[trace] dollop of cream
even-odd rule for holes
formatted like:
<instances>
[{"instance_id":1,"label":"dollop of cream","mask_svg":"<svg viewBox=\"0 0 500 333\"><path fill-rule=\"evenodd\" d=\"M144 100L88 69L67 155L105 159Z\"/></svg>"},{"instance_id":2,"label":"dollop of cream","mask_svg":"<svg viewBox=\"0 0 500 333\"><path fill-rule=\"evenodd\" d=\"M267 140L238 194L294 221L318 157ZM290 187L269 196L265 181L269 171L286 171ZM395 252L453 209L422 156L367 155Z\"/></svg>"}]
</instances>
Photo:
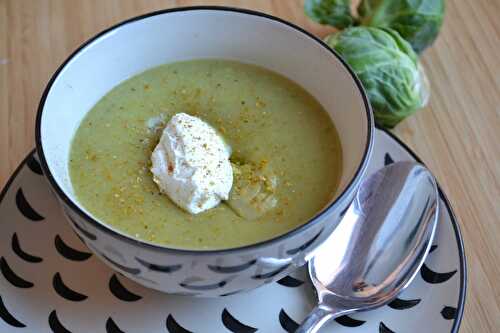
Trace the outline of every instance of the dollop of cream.
<instances>
[{"instance_id":1,"label":"dollop of cream","mask_svg":"<svg viewBox=\"0 0 500 333\"><path fill-rule=\"evenodd\" d=\"M167 194L175 204L192 214L197 214L216 206L223 200L227 200L233 183L233 171L229 160L231 149L213 127L196 117L183 113L178 113L172 117L164 129L159 142L151 155L153 179L163 193Z\"/></svg>"}]
</instances>

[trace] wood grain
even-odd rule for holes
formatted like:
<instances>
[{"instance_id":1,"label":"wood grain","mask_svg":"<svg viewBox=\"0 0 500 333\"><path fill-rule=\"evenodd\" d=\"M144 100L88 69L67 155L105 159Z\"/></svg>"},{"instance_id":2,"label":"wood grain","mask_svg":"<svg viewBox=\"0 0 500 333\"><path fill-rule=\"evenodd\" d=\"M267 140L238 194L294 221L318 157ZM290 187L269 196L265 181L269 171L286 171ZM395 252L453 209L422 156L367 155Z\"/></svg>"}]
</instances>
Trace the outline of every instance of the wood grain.
<instances>
[{"instance_id":1,"label":"wood grain","mask_svg":"<svg viewBox=\"0 0 500 333\"><path fill-rule=\"evenodd\" d=\"M433 47L424 53L423 60L432 85L432 94L429 106L401 124L394 132L418 154L435 174L452 202L463 231L468 262L469 281L466 309L461 332L498 332L500 325L500 182L500 22L500 0L451 1L447 2L447 13L441 35ZM47 81L60 63L82 42L103 29L124 19L154 10L175 6L213 4L251 8L275 15L297 24L322 37L333 30L313 23L303 16L302 2L293 0L157 1L109 0L105 1L23 0L0 0L0 184L4 184L17 165L34 145L34 120L39 98Z\"/></svg>"}]
</instances>

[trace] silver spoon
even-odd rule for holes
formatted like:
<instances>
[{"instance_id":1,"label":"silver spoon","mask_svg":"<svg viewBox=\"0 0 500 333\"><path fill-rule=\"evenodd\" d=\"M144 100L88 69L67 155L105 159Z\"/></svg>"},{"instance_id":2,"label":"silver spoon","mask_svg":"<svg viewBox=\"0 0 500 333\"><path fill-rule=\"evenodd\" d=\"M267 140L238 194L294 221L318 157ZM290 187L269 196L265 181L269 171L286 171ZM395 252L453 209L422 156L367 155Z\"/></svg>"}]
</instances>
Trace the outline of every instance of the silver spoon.
<instances>
[{"instance_id":1,"label":"silver spoon","mask_svg":"<svg viewBox=\"0 0 500 333\"><path fill-rule=\"evenodd\" d=\"M318 331L322 325L331 319L358 311L370 310L389 303L410 284L422 265L430 249L436 228L438 216L438 194L435 180L431 173L422 165L412 162L397 162L383 168L364 180L354 200L334 232L314 253L314 257L309 262L309 274L317 293L319 303L306 318L296 333L313 333Z\"/></svg>"}]
</instances>

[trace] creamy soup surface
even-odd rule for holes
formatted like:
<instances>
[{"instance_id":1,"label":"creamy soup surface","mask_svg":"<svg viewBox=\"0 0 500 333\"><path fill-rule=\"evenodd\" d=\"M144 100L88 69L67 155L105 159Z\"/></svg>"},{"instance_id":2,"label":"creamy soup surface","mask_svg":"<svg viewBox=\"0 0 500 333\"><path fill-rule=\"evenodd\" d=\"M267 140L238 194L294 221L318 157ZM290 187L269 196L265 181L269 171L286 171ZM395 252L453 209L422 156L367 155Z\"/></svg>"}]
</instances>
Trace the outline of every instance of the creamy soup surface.
<instances>
[{"instance_id":1,"label":"creamy soup surface","mask_svg":"<svg viewBox=\"0 0 500 333\"><path fill-rule=\"evenodd\" d=\"M128 79L107 93L86 115L73 138L69 161L71 182L78 200L94 217L120 231L142 240L174 248L191 249L221 249L241 246L263 241L284 233L310 220L333 198L339 182L342 162L340 142L334 125L326 112L318 102L300 86L278 74L257 66L224 60L193 60L162 65ZM177 207L166 195L161 193L152 178L150 157L165 125L172 116L181 112L198 117L218 130L232 150L231 161L238 163L266 164L279 179L273 195L278 199L275 207L257 219L249 220L239 216L225 203L197 215L192 215Z\"/></svg>"}]
</instances>

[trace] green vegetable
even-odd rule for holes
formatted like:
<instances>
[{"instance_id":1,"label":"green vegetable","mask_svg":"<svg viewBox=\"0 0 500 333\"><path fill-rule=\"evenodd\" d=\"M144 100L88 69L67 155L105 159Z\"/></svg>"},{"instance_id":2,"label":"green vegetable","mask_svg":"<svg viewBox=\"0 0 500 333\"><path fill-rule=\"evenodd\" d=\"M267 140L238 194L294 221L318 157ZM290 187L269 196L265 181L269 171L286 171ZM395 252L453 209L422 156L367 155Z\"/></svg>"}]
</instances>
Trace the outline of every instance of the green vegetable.
<instances>
[{"instance_id":1,"label":"green vegetable","mask_svg":"<svg viewBox=\"0 0 500 333\"><path fill-rule=\"evenodd\" d=\"M444 0L363 0L358 7L359 18L361 25L387 28L391 28L399 32L401 36L407 40L412 46L415 51L419 53L432 44L436 38L442 25L445 8Z\"/></svg>"},{"instance_id":2,"label":"green vegetable","mask_svg":"<svg viewBox=\"0 0 500 333\"><path fill-rule=\"evenodd\" d=\"M326 24L331 25L340 29L351 26L354 22L354 19L351 14L350 9L350 0L306 0L304 5L305 13L313 20L321 24Z\"/></svg>"},{"instance_id":3,"label":"green vegetable","mask_svg":"<svg viewBox=\"0 0 500 333\"><path fill-rule=\"evenodd\" d=\"M426 104L428 99L428 87L425 75L419 65L417 56L410 45L395 30L370 27L352 27L328 36L325 41L328 45L338 52L349 64L362 82L373 109L376 123L383 127L392 128L402 120Z\"/></svg>"}]
</instances>

